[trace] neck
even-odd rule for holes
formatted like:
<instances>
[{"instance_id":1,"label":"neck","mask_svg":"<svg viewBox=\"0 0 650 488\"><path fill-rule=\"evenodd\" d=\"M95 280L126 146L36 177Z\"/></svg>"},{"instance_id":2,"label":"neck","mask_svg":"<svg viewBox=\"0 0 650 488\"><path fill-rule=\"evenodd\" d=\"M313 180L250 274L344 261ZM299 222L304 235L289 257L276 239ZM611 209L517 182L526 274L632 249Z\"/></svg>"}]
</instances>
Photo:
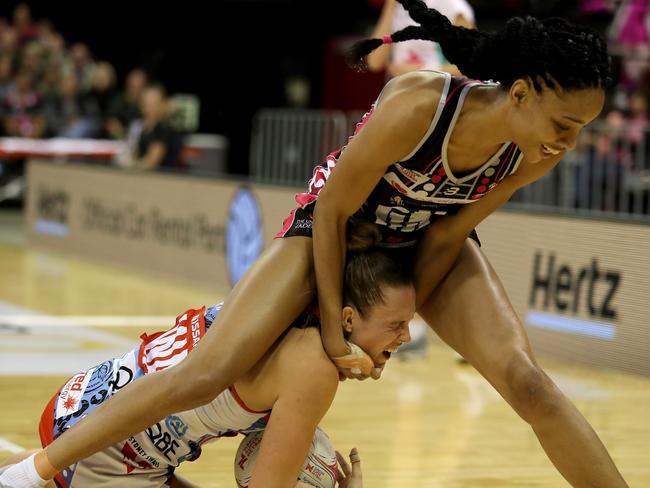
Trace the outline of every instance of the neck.
<instances>
[{"instance_id":1,"label":"neck","mask_svg":"<svg viewBox=\"0 0 650 488\"><path fill-rule=\"evenodd\" d=\"M472 87L466 98L453 131L452 136L455 145L471 148L471 152L481 152L495 148L512 139L507 128L506 119L507 114L506 93L497 86ZM477 138L478 133L481 137Z\"/></svg>"}]
</instances>

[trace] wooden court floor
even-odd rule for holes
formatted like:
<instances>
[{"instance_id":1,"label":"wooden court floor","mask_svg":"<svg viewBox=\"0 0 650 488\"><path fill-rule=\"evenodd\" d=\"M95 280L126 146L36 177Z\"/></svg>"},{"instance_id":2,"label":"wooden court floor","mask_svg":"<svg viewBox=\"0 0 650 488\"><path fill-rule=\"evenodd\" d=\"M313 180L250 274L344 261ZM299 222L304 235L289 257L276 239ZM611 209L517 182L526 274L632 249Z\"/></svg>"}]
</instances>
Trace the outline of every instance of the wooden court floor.
<instances>
[{"instance_id":1,"label":"wooden court floor","mask_svg":"<svg viewBox=\"0 0 650 488\"><path fill-rule=\"evenodd\" d=\"M432 338L427 357L407 362L391 361L380 382L343 382L333 406L321 425L342 452L358 446L363 464L366 488L446 487L558 487L567 486L548 461L532 432L472 368L458 363L450 351ZM20 237L0 215L0 460L21 448L38 447L37 425L43 406L70 373L66 368L87 367L129 349L141 332L167 327L168 323L151 324L189 308L216 302L220 297L213 291L35 250L25 247ZM598 432L632 487L650 487L650 379L540 358L548 373L578 406ZM234 487L232 463L238 440L224 439L207 446L199 461L181 466L179 472L205 487Z\"/></svg>"}]
</instances>

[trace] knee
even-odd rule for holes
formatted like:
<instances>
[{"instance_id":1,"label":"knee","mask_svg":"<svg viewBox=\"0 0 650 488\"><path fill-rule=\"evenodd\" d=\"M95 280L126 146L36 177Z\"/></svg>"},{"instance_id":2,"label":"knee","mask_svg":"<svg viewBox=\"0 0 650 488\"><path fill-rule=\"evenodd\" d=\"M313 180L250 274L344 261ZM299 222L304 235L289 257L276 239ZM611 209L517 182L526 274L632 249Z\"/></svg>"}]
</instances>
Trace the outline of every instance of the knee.
<instances>
[{"instance_id":1,"label":"knee","mask_svg":"<svg viewBox=\"0 0 650 488\"><path fill-rule=\"evenodd\" d=\"M166 387L163 401L169 404L167 410L180 411L193 409L210 402L227 387L221 381L217 381L213 374L209 371L200 372L188 371L189 368L182 368L181 364L164 371L169 376L165 382Z\"/></svg>"},{"instance_id":2,"label":"knee","mask_svg":"<svg viewBox=\"0 0 650 488\"><path fill-rule=\"evenodd\" d=\"M520 352L509 362L506 379L507 387L506 399L518 414L530 425L555 418L559 412L563 396L553 382L539 366L524 352Z\"/></svg>"}]
</instances>

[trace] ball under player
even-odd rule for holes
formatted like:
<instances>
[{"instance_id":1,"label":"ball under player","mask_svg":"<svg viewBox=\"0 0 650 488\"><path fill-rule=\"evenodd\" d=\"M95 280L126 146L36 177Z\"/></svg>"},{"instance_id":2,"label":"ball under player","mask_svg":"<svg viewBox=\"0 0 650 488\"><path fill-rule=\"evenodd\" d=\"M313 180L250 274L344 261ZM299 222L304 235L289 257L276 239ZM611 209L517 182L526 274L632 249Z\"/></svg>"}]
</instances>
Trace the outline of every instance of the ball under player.
<instances>
[{"instance_id":1,"label":"ball under player","mask_svg":"<svg viewBox=\"0 0 650 488\"><path fill-rule=\"evenodd\" d=\"M191 409L210 401L250 369L318 293L324 348L345 374L354 376L353 363L368 374L373 363L348 345L341 332L341 292L346 249L345 227L350 216L380 225L382 245L398 248L413 265L417 309L424 322L481 373L532 430L559 473L573 486L627 486L594 429L538 364L527 337L499 279L475 240L469 237L475 227L505 203L519 189L547 175L574 146L582 129L601 112L612 71L605 42L590 29L559 19L513 18L495 33L454 27L445 17L418 0L398 0L418 25L357 45L351 60L358 66L367 54L385 44L417 39L437 41L447 59L471 80L434 72L416 71L391 79L347 146L333 153L315 172L308 191L300 196L300 207L290 216L279 238L268 248L228 296L216 323L226 325L204 339L193 355L176 368L143 378L139 389L127 387L69 433L68 442L54 442L36 458L43 471L61 469L147 427L174 412ZM238 353L245 347L250 354Z\"/></svg>"},{"instance_id":2,"label":"ball under player","mask_svg":"<svg viewBox=\"0 0 650 488\"><path fill-rule=\"evenodd\" d=\"M209 403L194 409L170 415L139 433L57 472L46 473L46 478L54 477L58 486L66 488L107 487L118 483L126 488L155 488L193 486L173 475L174 468L184 461L195 460L201 455L201 445L222 437L265 430L249 488L293 488L317 426L328 409L335 394L339 380L338 370L323 350L317 317L312 312L287 330L252 369ZM44 410L39 429L44 447L57 438L64 439L86 415L131 383L137 387L140 378L166 369L182 362L203 338L215 332L214 322L221 305L207 309L189 310L179 316L173 329L148 336L143 334L141 345L120 358L107 361L74 376L56 393ZM377 366L383 368L392 351L409 340L408 323L415 313L415 291L409 276L398 263L380 251L350 254L346 268L344 303L341 319L345 335L369 353ZM33 456L10 467L0 475L0 486L14 488L44 486L45 481L35 474ZM353 470L340 458L339 462L344 475L341 486L360 487L360 469ZM351 462L356 463L359 454L352 454ZM335 463L328 468L335 472L337 467Z\"/></svg>"}]
</instances>

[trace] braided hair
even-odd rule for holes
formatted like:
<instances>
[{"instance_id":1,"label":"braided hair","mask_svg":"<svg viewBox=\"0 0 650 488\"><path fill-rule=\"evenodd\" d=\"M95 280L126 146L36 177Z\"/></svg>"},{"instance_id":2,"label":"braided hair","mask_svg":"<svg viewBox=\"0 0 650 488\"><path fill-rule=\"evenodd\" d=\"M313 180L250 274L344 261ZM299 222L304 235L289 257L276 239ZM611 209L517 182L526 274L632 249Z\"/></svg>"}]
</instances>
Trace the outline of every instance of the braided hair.
<instances>
[{"instance_id":1,"label":"braided hair","mask_svg":"<svg viewBox=\"0 0 650 488\"><path fill-rule=\"evenodd\" d=\"M590 28L574 24L560 18L537 19L532 17L510 19L500 31L492 33L453 25L445 16L433 9L429 9L422 0L397 0L420 26L410 26L382 39L367 39L354 44L347 55L348 65L363 72L367 69L365 59L368 54L383 44L417 39L434 41L440 44L443 53L450 62L456 65L463 74L473 79L498 81L505 87L510 87L515 80L528 77L537 91L542 91L542 83L552 88L558 86L564 89L607 88L611 81L611 65L605 41Z\"/></svg>"}]
</instances>

